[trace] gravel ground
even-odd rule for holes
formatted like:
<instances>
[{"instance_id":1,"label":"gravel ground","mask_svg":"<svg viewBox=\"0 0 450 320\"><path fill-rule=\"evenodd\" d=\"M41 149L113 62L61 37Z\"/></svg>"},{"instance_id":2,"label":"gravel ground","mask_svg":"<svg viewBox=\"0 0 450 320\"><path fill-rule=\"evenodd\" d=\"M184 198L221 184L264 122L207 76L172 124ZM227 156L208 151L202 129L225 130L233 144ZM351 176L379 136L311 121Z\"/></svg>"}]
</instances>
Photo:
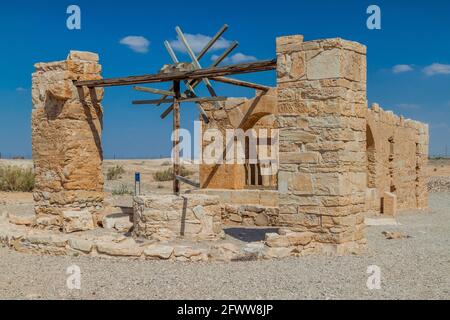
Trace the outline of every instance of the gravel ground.
<instances>
[{"instance_id":1,"label":"gravel ground","mask_svg":"<svg viewBox=\"0 0 450 320\"><path fill-rule=\"evenodd\" d=\"M428 191L431 192L450 192L450 177L430 177L428 184Z\"/></svg>"},{"instance_id":2,"label":"gravel ground","mask_svg":"<svg viewBox=\"0 0 450 320\"><path fill-rule=\"evenodd\" d=\"M0 299L70 299L74 298L93 299L369 299L450 299L450 193L430 193L431 210L427 213L407 212L398 217L401 226L384 226L369 227L367 233L369 248L366 255L339 257L315 256L277 261L238 262L228 263L180 263L75 257L59 257L26 255L0 248ZM81 290L68 290L66 286L66 268L73 264L79 265L82 273ZM367 268L370 264L381 267L381 290L367 290ZM397 231L412 237L406 239L388 240L382 235L382 231Z\"/></svg>"}]
</instances>

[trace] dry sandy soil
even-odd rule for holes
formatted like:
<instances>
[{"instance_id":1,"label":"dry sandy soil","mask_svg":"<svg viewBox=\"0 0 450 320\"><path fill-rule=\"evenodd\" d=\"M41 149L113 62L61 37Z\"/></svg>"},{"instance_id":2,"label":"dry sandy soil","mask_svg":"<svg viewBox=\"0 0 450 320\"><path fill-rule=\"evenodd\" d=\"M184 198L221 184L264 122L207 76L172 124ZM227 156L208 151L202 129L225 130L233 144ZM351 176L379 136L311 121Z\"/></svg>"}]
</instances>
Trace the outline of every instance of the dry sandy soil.
<instances>
[{"instance_id":1,"label":"dry sandy soil","mask_svg":"<svg viewBox=\"0 0 450 320\"><path fill-rule=\"evenodd\" d=\"M368 251L360 256L335 257L318 255L278 261L262 261L219 263L176 263L164 261L148 261L108 259L81 257L59 257L26 255L0 247L0 299L71 299L75 298L92 299L352 299L450 299L450 192L430 193L430 210L425 212L415 211L402 212L397 218L399 226L372 226L367 228ZM124 161L105 161L104 171L117 164L124 166L126 173L117 181L106 181L105 190L109 193L123 183L134 190L134 171L141 171L143 192L170 192L171 182L153 181L152 173L169 167L162 165L166 160L128 160ZM28 193L0 193L0 210L32 211L32 196ZM429 165L430 175L435 178L450 178L450 160L432 160ZM81 290L68 290L66 284L68 266L78 264L82 273ZM372 265L380 266L381 273L381 290L369 290L366 285L368 275L367 268ZM397 231L411 237L403 239L388 240L382 235L382 231ZM31 166L31 162L24 160L10 161L0 160L0 164ZM109 197L110 201L131 202L131 196ZM190 179L199 179L194 172Z\"/></svg>"}]
</instances>

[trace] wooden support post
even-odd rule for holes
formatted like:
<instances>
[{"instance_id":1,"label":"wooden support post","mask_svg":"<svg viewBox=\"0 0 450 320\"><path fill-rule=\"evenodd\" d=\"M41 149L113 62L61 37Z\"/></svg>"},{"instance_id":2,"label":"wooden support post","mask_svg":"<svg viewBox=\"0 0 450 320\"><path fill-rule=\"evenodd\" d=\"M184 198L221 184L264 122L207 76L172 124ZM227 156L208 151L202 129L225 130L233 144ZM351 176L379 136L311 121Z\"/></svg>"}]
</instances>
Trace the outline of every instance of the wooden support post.
<instances>
[{"instance_id":1,"label":"wooden support post","mask_svg":"<svg viewBox=\"0 0 450 320\"><path fill-rule=\"evenodd\" d=\"M173 88L175 93L174 101L173 106L174 104L173 113L173 128L174 132L173 151L174 160L173 158L173 191L175 195L179 194L180 190L180 182L176 177L180 175L180 153L179 155L180 147L179 145L180 141L179 131L180 127L180 107L179 100L181 96L180 89L180 81L175 79Z\"/></svg>"}]
</instances>

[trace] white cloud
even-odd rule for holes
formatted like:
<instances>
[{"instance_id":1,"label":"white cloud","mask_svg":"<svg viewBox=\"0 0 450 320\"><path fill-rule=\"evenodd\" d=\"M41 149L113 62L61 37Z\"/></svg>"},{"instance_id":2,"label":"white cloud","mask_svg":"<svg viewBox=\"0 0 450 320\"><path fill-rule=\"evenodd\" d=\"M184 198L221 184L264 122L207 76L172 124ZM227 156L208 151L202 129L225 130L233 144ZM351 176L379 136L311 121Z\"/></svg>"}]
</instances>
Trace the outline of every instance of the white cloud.
<instances>
[{"instance_id":1,"label":"white cloud","mask_svg":"<svg viewBox=\"0 0 450 320\"><path fill-rule=\"evenodd\" d=\"M403 64L398 64L400 65L395 65L392 69L393 73L396 74L407 72L413 71L413 67L409 65Z\"/></svg>"},{"instance_id":2,"label":"white cloud","mask_svg":"<svg viewBox=\"0 0 450 320\"><path fill-rule=\"evenodd\" d=\"M17 87L16 90L16 92L25 92L28 90L25 88L21 87Z\"/></svg>"},{"instance_id":3,"label":"white cloud","mask_svg":"<svg viewBox=\"0 0 450 320\"><path fill-rule=\"evenodd\" d=\"M257 59L256 57L244 54L239 52L229 57L225 58L223 62L226 64L235 64L247 62L256 61ZM214 55L210 58L214 61L219 57L218 55Z\"/></svg>"},{"instance_id":4,"label":"white cloud","mask_svg":"<svg viewBox=\"0 0 450 320\"><path fill-rule=\"evenodd\" d=\"M199 53L206 45L212 38L212 37L206 35L200 34L192 34L186 33L185 36L186 40L191 48L195 53ZM215 43L210 50L212 51L227 48L230 46L231 42L223 38L219 38ZM178 40L169 41L173 49L180 52L188 52L178 36Z\"/></svg>"},{"instance_id":5,"label":"white cloud","mask_svg":"<svg viewBox=\"0 0 450 320\"><path fill-rule=\"evenodd\" d=\"M415 110L420 109L421 107L420 105L407 103L403 103L401 104L397 104L396 107L404 109Z\"/></svg>"},{"instance_id":6,"label":"white cloud","mask_svg":"<svg viewBox=\"0 0 450 320\"><path fill-rule=\"evenodd\" d=\"M145 38L146 37L138 36L128 36L120 40L120 44L126 45L127 46L132 50L139 53L147 53L149 49L150 41Z\"/></svg>"},{"instance_id":7,"label":"white cloud","mask_svg":"<svg viewBox=\"0 0 450 320\"><path fill-rule=\"evenodd\" d=\"M450 65L446 64L434 63L424 68L423 71L426 75L431 76L439 74L450 74Z\"/></svg>"}]
</instances>

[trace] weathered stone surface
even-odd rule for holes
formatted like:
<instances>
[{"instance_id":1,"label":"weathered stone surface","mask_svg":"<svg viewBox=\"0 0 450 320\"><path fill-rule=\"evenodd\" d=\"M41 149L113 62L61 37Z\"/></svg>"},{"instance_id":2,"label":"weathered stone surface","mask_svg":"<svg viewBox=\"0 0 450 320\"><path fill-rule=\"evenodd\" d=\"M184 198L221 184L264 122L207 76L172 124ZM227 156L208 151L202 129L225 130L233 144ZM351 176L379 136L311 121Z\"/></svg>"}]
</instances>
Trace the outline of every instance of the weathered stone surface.
<instances>
[{"instance_id":1,"label":"weathered stone surface","mask_svg":"<svg viewBox=\"0 0 450 320\"><path fill-rule=\"evenodd\" d=\"M125 213L116 213L104 216L102 220L102 224L103 228L110 229L115 229L122 232L127 232L133 227L133 223L130 220L130 215Z\"/></svg>"},{"instance_id":2,"label":"weathered stone surface","mask_svg":"<svg viewBox=\"0 0 450 320\"><path fill-rule=\"evenodd\" d=\"M33 215L29 215L11 214L12 213L8 214L9 220L10 223L18 225L26 225L28 226L33 225L36 221L36 217Z\"/></svg>"},{"instance_id":3,"label":"weathered stone surface","mask_svg":"<svg viewBox=\"0 0 450 320\"><path fill-rule=\"evenodd\" d=\"M113 256L141 256L145 248L139 246L131 239L128 240L119 243L109 242L100 242L96 243L97 251L101 253Z\"/></svg>"},{"instance_id":4,"label":"weathered stone surface","mask_svg":"<svg viewBox=\"0 0 450 320\"><path fill-rule=\"evenodd\" d=\"M303 246L309 244L313 239L313 233L311 232L287 232L286 235L291 246L299 246L299 245Z\"/></svg>"},{"instance_id":5,"label":"weathered stone surface","mask_svg":"<svg viewBox=\"0 0 450 320\"><path fill-rule=\"evenodd\" d=\"M285 235L280 235L276 233L267 233L266 236L265 241L268 247L288 247L290 246L290 242L288 237Z\"/></svg>"},{"instance_id":6,"label":"weathered stone surface","mask_svg":"<svg viewBox=\"0 0 450 320\"><path fill-rule=\"evenodd\" d=\"M238 257L239 255L240 249L235 245L231 243L223 243L214 247L214 248L217 252L212 254L212 255L215 259L216 260L226 261L230 261Z\"/></svg>"},{"instance_id":7,"label":"weathered stone surface","mask_svg":"<svg viewBox=\"0 0 450 320\"><path fill-rule=\"evenodd\" d=\"M181 196L171 195L137 196L134 199L134 225L133 232L137 237L141 237L158 240L172 240L176 238L182 238L194 240L218 240L223 234L221 222L222 207L217 196L211 196L199 194L186 194Z\"/></svg>"},{"instance_id":8,"label":"weathered stone surface","mask_svg":"<svg viewBox=\"0 0 450 320\"><path fill-rule=\"evenodd\" d=\"M277 258L275 259L285 258L290 256L293 250L292 248L286 247L270 247L265 249L264 256L265 258L270 259Z\"/></svg>"},{"instance_id":9,"label":"weathered stone surface","mask_svg":"<svg viewBox=\"0 0 450 320\"><path fill-rule=\"evenodd\" d=\"M160 245L154 244L156 245L151 245L145 248L144 251L145 256L149 258L154 258L169 259L171 256L174 250L173 246L164 245Z\"/></svg>"},{"instance_id":10,"label":"weathered stone surface","mask_svg":"<svg viewBox=\"0 0 450 320\"><path fill-rule=\"evenodd\" d=\"M93 247L93 243L92 241L79 238L69 238L68 242L69 246L73 249L87 253L89 253L91 252Z\"/></svg>"},{"instance_id":11,"label":"weathered stone surface","mask_svg":"<svg viewBox=\"0 0 450 320\"><path fill-rule=\"evenodd\" d=\"M39 63L35 65L36 71L32 77L32 100L33 104L32 121L32 145L36 179L34 194L35 204L35 211L38 217L43 216L56 216L61 218L48 223L40 223L38 227L43 228L63 227L62 212L72 210L88 210L92 215L101 210L103 199L103 176L101 171L102 157L101 139L102 121L102 108L100 104L103 94L103 89L78 89L73 85L73 81L78 79L87 80L100 78L101 67L98 63L98 55L90 52L71 51L66 61L47 63Z\"/></svg>"},{"instance_id":12,"label":"weathered stone surface","mask_svg":"<svg viewBox=\"0 0 450 320\"><path fill-rule=\"evenodd\" d=\"M62 215L63 219L63 224L62 228L65 233L70 233L78 231L83 231L90 230L94 229L93 217L89 211L85 210L81 211L64 211Z\"/></svg>"},{"instance_id":13,"label":"weathered stone surface","mask_svg":"<svg viewBox=\"0 0 450 320\"><path fill-rule=\"evenodd\" d=\"M383 201L383 212L384 214L393 216L396 215L397 209L397 196L394 194L389 192L385 192L384 194Z\"/></svg>"}]
</instances>

